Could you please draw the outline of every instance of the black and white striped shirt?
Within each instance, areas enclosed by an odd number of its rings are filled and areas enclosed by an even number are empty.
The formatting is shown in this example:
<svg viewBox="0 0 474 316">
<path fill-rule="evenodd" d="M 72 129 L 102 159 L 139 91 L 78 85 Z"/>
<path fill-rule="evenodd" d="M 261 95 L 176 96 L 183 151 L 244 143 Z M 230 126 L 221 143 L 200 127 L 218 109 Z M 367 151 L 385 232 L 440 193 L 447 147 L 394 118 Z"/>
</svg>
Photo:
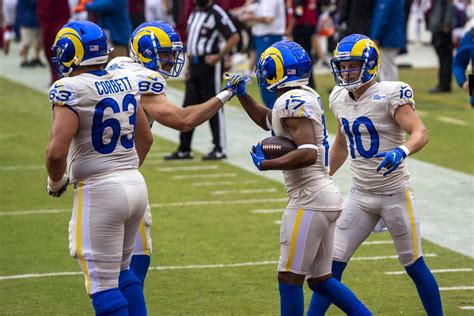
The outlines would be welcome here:
<svg viewBox="0 0 474 316">
<path fill-rule="evenodd" d="M 187 33 L 188 37 L 187 44 L 187 54 L 190 56 L 197 56 L 201 57 L 212 54 L 216 54 L 220 52 L 220 45 L 238 31 L 225 11 L 220 6 L 213 4 L 210 8 L 203 10 L 197 7 L 191 12 L 187 22 Z"/>
</svg>

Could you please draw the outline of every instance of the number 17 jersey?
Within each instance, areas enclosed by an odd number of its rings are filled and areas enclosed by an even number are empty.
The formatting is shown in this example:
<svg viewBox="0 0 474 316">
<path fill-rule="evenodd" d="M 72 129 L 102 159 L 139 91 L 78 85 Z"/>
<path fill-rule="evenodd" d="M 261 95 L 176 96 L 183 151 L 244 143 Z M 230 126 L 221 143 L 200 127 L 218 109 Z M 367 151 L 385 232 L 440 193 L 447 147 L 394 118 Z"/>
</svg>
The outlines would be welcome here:
<svg viewBox="0 0 474 316">
<path fill-rule="evenodd" d="M 50 89 L 49 98 L 52 106 L 58 106 L 67 107 L 77 115 L 79 120 L 79 125 L 70 148 L 68 160 L 69 164 L 69 175 L 72 182 L 82 181 L 87 178 L 119 170 L 138 169 L 139 160 L 134 144 L 134 134 L 136 122 L 136 114 L 139 104 L 138 86 L 133 78 L 129 77 L 128 72 L 121 70 L 106 71 L 102 70 L 93 73 L 85 73 L 72 77 L 63 78 L 55 82 Z"/>
<path fill-rule="evenodd" d="M 329 106 L 336 117 L 341 126 L 341 131 L 345 136 L 350 158 L 350 166 L 354 188 L 376 194 L 391 194 L 402 191 L 410 186 L 410 177 L 404 160 L 397 169 L 390 174 L 384 177 L 383 173 L 388 169 L 383 169 L 379 172 L 375 171 L 383 158 L 375 158 L 376 154 L 388 151 L 404 144 L 405 140 L 405 133 L 395 120 L 394 115 L 398 107 L 405 104 L 409 104 L 414 108 L 415 104 L 411 87 L 403 82 L 391 81 L 376 83 L 369 87 L 356 102 L 345 88 L 336 86 L 331 93 L 329 100 Z"/>
</svg>

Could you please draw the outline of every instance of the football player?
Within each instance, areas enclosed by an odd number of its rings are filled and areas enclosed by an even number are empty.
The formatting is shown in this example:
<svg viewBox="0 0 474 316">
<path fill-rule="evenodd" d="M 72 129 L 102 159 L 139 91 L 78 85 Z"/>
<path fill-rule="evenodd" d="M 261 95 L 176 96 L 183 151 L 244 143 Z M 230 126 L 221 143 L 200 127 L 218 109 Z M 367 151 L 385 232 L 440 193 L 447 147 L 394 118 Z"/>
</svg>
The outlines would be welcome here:
<svg viewBox="0 0 474 316">
<path fill-rule="evenodd" d="M 253 147 L 251 154 L 254 163 L 259 170 L 284 170 L 284 179 L 289 201 L 282 218 L 280 237 L 281 248 L 278 269 L 281 315 L 304 315 L 303 284 L 306 278 L 308 286 L 315 292 L 328 298 L 348 315 L 373 315 L 347 287 L 331 276 L 331 266 L 335 224 L 342 211 L 342 198 L 328 171 L 328 146 L 323 106 L 319 94 L 307 86 L 311 72 L 312 63 L 308 54 L 299 44 L 289 41 L 280 41 L 271 46 L 263 52 L 257 65 L 256 73 L 259 85 L 266 88 L 278 97 L 272 110 L 258 104 L 246 93 L 246 82 L 238 75 L 233 76 L 226 84 L 226 88 L 231 88 L 252 120 L 265 130 L 271 130 L 278 136 L 286 137 L 296 143 L 297 149 L 275 159 L 266 159 L 260 143 Z"/>
<path fill-rule="evenodd" d="M 343 272 L 352 255 L 369 235 L 380 219 L 384 221 L 393 238 L 400 262 L 404 267 L 416 286 L 427 315 L 442 315 L 442 307 L 437 283 L 423 259 L 422 253 L 420 227 L 415 201 L 405 160 L 408 155 L 418 152 L 428 141 L 428 133 L 423 123 L 415 111 L 415 105 L 412 88 L 405 82 L 393 81 L 375 82 L 375 78 L 380 68 L 380 53 L 375 43 L 364 35 L 353 34 L 343 38 L 336 48 L 331 64 L 336 84 L 329 98 L 329 105 L 339 123 L 336 138 L 330 152 L 331 176 L 339 169 L 349 154 L 352 179 L 352 188 L 344 203 L 342 215 L 338 220 L 335 234 L 334 257 L 332 268 L 333 276 L 340 280 Z M 323 315 L 329 306 L 329 301 L 315 293 L 309 308 L 314 311 L 311 315 Z M 405 132 L 411 136 L 405 142 Z"/>
<path fill-rule="evenodd" d="M 166 98 L 167 86 L 166 79 L 170 77 L 178 77 L 184 65 L 184 47 L 177 32 L 167 23 L 159 21 L 141 23 L 134 31 L 130 43 L 130 57 L 117 57 L 109 62 L 107 69 L 122 69 L 128 71 L 138 82 L 141 99 L 140 103 L 144 110 L 151 128 L 154 121 L 180 131 L 188 131 L 208 120 L 215 115 L 218 111 L 232 96 L 230 90 L 225 90 L 206 102 L 198 105 L 184 108 L 175 105 Z M 151 213 L 148 206 L 137 236 L 136 246 L 133 253 L 131 268 L 143 283 L 149 266 L 152 249 L 150 233 Z"/>
<path fill-rule="evenodd" d="M 146 307 L 140 280 L 128 269 L 138 229 L 146 208 L 148 195 L 144 179 L 138 170 L 139 164 L 145 159 L 153 140 L 144 112 L 139 104 L 138 86 L 131 74 L 122 70 L 104 70 L 108 58 L 107 39 L 102 29 L 92 22 L 84 21 L 66 23 L 58 33 L 54 42 L 55 62 L 62 78 L 54 83 L 48 93 L 53 110 L 53 121 L 51 134 L 46 153 L 46 166 L 48 174 L 47 190 L 51 196 L 60 197 L 64 192 L 69 182 L 74 184 L 75 192 L 72 216 L 69 226 L 69 243 L 70 253 L 78 262 L 84 274 L 86 290 L 92 299 L 92 303 L 97 315 L 146 315 Z M 66 175 L 68 152 L 70 164 Z"/>
</svg>

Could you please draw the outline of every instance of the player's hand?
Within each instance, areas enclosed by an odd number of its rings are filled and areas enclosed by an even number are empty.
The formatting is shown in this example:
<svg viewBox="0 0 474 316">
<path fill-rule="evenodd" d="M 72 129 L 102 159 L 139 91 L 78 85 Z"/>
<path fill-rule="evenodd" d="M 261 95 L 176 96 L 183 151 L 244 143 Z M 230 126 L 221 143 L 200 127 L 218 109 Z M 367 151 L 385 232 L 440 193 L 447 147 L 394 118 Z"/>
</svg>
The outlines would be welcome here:
<svg viewBox="0 0 474 316">
<path fill-rule="evenodd" d="M 252 146 L 252 150 L 250 153 L 251 156 L 254 164 L 261 172 L 262 170 L 262 162 L 266 159 L 263 152 L 262 148 L 261 143 L 256 144 L 258 145 Z"/>
<path fill-rule="evenodd" d="M 214 65 L 221 61 L 222 57 L 220 54 L 213 54 L 205 56 L 205 63 L 209 65 Z"/>
<path fill-rule="evenodd" d="M 380 157 L 384 158 L 383 160 L 378 166 L 376 170 L 377 170 L 378 173 L 382 168 L 390 169 L 383 174 L 384 177 L 385 176 L 389 174 L 395 170 L 406 157 L 407 155 L 403 149 L 399 147 L 395 148 L 395 149 L 375 155 L 375 157 Z"/>
<path fill-rule="evenodd" d="M 247 81 L 251 78 L 243 78 L 242 76 L 238 75 L 228 76 L 230 75 L 226 74 L 225 79 L 229 80 L 227 81 L 224 89 L 231 89 L 233 95 L 238 95 L 236 96 L 241 97 L 247 95 L 246 89 L 246 85 Z"/>
<path fill-rule="evenodd" d="M 69 178 L 67 174 L 64 174 L 62 178 L 58 182 L 51 180 L 48 176 L 48 180 L 47 189 L 49 195 L 55 197 L 61 197 L 61 196 L 66 190 L 69 183 Z"/>
</svg>

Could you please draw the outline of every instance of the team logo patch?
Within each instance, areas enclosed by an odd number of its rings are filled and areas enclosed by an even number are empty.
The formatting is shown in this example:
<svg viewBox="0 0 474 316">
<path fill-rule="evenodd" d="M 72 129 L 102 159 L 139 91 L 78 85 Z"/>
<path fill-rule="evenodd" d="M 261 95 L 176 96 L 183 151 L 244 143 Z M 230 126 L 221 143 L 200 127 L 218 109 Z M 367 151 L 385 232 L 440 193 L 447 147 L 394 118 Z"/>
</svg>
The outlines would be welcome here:
<svg viewBox="0 0 474 316">
<path fill-rule="evenodd" d="M 372 100 L 375 101 L 386 101 L 386 95 L 376 94 L 375 94 L 372 96 Z"/>
</svg>

